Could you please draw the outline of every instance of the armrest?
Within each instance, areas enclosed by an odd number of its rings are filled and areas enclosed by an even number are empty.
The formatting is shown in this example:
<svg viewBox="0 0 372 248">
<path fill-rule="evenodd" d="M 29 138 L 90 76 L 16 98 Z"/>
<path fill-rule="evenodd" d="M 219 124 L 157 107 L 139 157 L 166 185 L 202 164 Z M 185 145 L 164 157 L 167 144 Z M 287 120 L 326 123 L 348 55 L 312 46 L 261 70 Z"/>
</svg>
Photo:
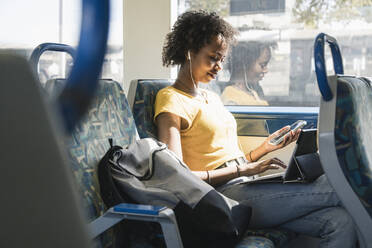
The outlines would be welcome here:
<svg viewBox="0 0 372 248">
<path fill-rule="evenodd" d="M 104 214 L 93 221 L 89 225 L 90 230 L 90 235 L 92 239 L 96 237 L 108 229 L 124 219 L 130 219 L 144 221 L 158 222 L 161 226 L 164 236 L 167 247 L 183 247 L 176 220 L 173 210 L 166 207 L 147 205 L 133 204 L 123 203 L 115 206 L 107 210 Z"/>
</svg>

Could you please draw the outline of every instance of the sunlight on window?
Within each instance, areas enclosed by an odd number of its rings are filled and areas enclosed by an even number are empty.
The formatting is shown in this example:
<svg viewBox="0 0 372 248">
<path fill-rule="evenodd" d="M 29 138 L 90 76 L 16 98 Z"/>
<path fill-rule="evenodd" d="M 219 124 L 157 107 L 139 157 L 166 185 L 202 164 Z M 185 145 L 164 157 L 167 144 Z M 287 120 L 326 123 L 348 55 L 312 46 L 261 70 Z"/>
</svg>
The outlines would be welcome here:
<svg viewBox="0 0 372 248">
<path fill-rule="evenodd" d="M 81 5 L 82 1 L 68 0 L 35 0 L 31 1 L 23 0 L 1 0 L 0 5 L 0 28 L 1 32 L 0 43 L 0 50 L 18 54 L 27 58 L 29 57 L 33 49 L 40 44 L 45 42 L 62 43 L 75 47 L 78 43 L 81 21 Z M 110 78 L 122 83 L 123 81 L 123 32 L 122 1 L 118 0 L 110 1 L 111 8 L 108 47 L 102 72 L 102 78 Z M 51 78 L 65 78 L 69 68 L 72 64 L 71 58 L 63 54 L 56 52 L 51 52 L 40 57 L 39 70 L 39 78 L 42 83 Z"/>
</svg>

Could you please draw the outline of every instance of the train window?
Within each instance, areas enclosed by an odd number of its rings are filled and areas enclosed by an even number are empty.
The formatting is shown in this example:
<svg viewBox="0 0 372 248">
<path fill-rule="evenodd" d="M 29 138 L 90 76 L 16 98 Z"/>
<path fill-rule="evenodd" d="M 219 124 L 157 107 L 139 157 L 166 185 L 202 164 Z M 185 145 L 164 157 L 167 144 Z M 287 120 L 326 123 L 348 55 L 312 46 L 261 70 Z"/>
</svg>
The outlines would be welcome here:
<svg viewBox="0 0 372 248">
<path fill-rule="evenodd" d="M 31 54 L 32 50 L 39 44 L 47 42 L 62 43 L 74 46 L 78 44 L 81 19 L 81 1 L 67 0 L 35 0 L 31 1 L 23 0 L 2 0 L 0 4 L 0 28 L 1 32 L 0 45 L 0 51 L 15 53 L 28 58 Z M 110 78 L 123 83 L 123 29 L 122 6 L 123 2 L 120 0 L 113 0 L 109 2 L 111 6 L 110 21 L 110 31 L 108 43 L 108 48 L 102 70 L 102 78 Z M 65 77 L 72 63 L 70 56 L 56 52 L 46 52 L 41 56 L 39 64 L 39 77 L 42 83 L 49 79 L 59 77 Z"/>
<path fill-rule="evenodd" d="M 313 45 L 314 39 L 318 33 L 325 32 L 337 38 L 343 55 L 345 74 L 372 75 L 372 34 L 371 30 L 372 22 L 372 1 L 367 1 L 337 0 L 333 1 L 281 0 L 249 0 L 178 0 L 178 15 L 187 10 L 204 9 L 210 11 L 215 11 L 241 32 L 237 44 L 232 50 L 223 71 L 212 85 L 212 89 L 218 88 L 226 105 L 258 105 L 281 106 L 319 106 L 319 93 L 316 83 L 313 61 Z"/>
</svg>

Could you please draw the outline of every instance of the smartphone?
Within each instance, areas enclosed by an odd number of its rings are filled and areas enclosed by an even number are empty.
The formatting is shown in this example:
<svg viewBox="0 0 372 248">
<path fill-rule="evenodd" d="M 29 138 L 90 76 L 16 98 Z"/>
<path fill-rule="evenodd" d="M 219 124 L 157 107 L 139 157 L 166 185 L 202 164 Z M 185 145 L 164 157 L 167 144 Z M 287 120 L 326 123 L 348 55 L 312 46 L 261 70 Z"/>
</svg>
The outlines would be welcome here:
<svg viewBox="0 0 372 248">
<path fill-rule="evenodd" d="M 273 145 L 277 145 L 281 143 L 284 139 L 287 134 L 291 131 L 293 131 L 294 132 L 303 127 L 307 124 L 307 122 L 303 120 L 299 120 L 291 124 L 291 125 L 289 130 L 280 134 L 277 136 L 276 136 L 269 141 L 269 143 Z"/>
</svg>

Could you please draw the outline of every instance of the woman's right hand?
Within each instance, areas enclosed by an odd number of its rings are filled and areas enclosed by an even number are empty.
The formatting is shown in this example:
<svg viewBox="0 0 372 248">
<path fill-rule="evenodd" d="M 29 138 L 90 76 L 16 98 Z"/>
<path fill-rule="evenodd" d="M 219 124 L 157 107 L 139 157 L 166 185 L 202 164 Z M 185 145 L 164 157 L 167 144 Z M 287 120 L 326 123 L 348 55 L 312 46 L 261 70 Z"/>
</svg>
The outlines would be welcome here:
<svg viewBox="0 0 372 248">
<path fill-rule="evenodd" d="M 278 130 L 272 134 L 268 137 L 266 139 L 262 145 L 260 146 L 263 146 L 266 153 L 268 153 L 279 149 L 284 147 L 293 142 L 297 140 L 300 134 L 301 130 L 302 129 L 299 129 L 295 132 L 291 131 L 285 136 L 283 141 L 279 144 L 278 145 L 274 145 L 270 143 L 270 140 L 282 133 L 284 133 L 290 130 L 290 126 L 286 126 Z"/>
<path fill-rule="evenodd" d="M 251 176 L 267 171 L 265 170 L 273 169 L 286 168 L 287 168 L 286 164 L 279 159 L 277 158 L 270 158 L 272 159 L 268 159 L 256 162 L 248 163 L 244 164 L 239 167 L 241 176 Z"/>
</svg>

